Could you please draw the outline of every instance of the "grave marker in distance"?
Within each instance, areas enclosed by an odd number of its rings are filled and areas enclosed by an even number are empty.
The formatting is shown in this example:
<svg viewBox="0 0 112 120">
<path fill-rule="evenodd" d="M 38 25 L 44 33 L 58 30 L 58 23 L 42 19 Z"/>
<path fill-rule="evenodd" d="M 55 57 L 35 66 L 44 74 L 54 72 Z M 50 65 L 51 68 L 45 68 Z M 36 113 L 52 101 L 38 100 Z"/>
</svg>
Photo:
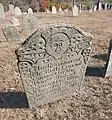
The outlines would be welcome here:
<svg viewBox="0 0 112 120">
<path fill-rule="evenodd" d="M 5 19 L 5 13 L 4 8 L 2 3 L 0 3 L 0 19 Z"/>
<path fill-rule="evenodd" d="M 50 25 L 39 29 L 35 32 L 28 38 L 26 40 L 16 52 L 18 60 L 18 64 L 22 80 L 23 80 L 24 85 L 29 104 L 30 108 L 34 108 L 47 103 L 53 102 L 64 97 L 69 96 L 74 93 L 78 93 L 85 75 L 85 72 L 87 65 L 90 53 L 91 40 L 91 36 L 88 35 L 81 30 L 77 28 L 72 27 L 71 25 L 62 24 L 60 25 Z"/>
<path fill-rule="evenodd" d="M 112 77 L 112 40 L 110 41 L 109 54 L 110 54 L 108 63 L 106 73 L 105 77 Z"/>
<path fill-rule="evenodd" d="M 6 38 L 9 42 L 11 42 L 14 41 L 12 42 L 20 41 L 20 39 L 19 32 L 18 32 L 16 27 L 14 26 L 7 26 L 3 28 L 3 32 Z"/>
</svg>

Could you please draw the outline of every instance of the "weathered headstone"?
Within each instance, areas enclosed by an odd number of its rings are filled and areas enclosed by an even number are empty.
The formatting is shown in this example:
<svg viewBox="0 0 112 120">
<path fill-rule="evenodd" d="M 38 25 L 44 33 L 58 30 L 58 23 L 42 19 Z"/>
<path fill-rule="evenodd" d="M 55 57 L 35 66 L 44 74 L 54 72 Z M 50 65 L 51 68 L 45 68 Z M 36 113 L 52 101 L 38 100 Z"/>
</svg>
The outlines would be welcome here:
<svg viewBox="0 0 112 120">
<path fill-rule="evenodd" d="M 59 25 L 51 25 L 41 28 L 40 28 L 35 32 L 28 38 L 27 39 L 16 52 L 17 56 L 19 62 L 18 63 L 20 72 L 24 85 L 30 108 L 33 108 L 46 103 L 53 102 L 66 96 L 69 96 L 74 93 L 78 93 L 80 91 L 82 82 L 84 78 L 90 52 L 91 38 L 92 37 L 88 34 L 77 28 L 74 28 L 70 25 L 63 24 Z"/>
<path fill-rule="evenodd" d="M 5 19 L 5 13 L 4 8 L 2 3 L 0 3 L 0 19 Z"/>
<path fill-rule="evenodd" d="M 22 15 L 21 9 L 19 7 L 15 7 L 15 15 L 18 16 Z"/>
<path fill-rule="evenodd" d="M 14 15 L 15 13 L 14 5 L 13 4 L 9 4 L 9 10 L 11 15 Z"/>
<path fill-rule="evenodd" d="M 74 4 L 73 10 L 73 14 L 74 16 L 78 16 L 78 7 L 75 5 Z"/>
<path fill-rule="evenodd" d="M 38 25 L 37 21 L 38 21 L 36 16 L 33 14 L 23 14 L 22 17 L 22 27 L 23 31 L 27 32 L 30 31 L 37 29 L 37 25 Z"/>
<path fill-rule="evenodd" d="M 18 31 L 16 27 L 14 26 L 7 26 L 3 28 L 3 32 L 7 40 L 7 41 L 11 42 L 14 41 L 12 42 L 20 41 L 20 36 Z"/>
<path fill-rule="evenodd" d="M 28 10 L 28 14 L 33 14 L 33 12 L 32 8 L 29 8 Z"/>
<path fill-rule="evenodd" d="M 55 6 L 53 6 L 52 9 L 52 14 L 57 14 L 57 10 Z"/>
<path fill-rule="evenodd" d="M 19 26 L 20 24 L 19 20 L 17 18 L 13 17 L 11 21 L 12 22 L 14 26 Z"/>
<path fill-rule="evenodd" d="M 112 39 L 110 42 L 109 54 L 110 54 L 108 61 L 109 60 L 107 64 L 107 68 L 105 77 L 112 77 Z"/>
</svg>

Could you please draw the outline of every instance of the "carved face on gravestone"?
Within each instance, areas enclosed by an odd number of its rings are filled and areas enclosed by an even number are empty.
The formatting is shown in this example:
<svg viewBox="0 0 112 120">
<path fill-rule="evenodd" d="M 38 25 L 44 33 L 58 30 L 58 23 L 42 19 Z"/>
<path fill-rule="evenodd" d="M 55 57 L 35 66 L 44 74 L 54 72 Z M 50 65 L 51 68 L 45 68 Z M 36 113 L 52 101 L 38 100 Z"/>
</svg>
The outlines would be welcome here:
<svg viewBox="0 0 112 120">
<path fill-rule="evenodd" d="M 54 34 L 50 37 L 48 41 L 47 40 L 46 49 L 47 53 L 56 59 L 61 58 L 68 48 L 69 46 L 69 40 L 66 34 L 61 33 L 58 33 Z"/>
</svg>

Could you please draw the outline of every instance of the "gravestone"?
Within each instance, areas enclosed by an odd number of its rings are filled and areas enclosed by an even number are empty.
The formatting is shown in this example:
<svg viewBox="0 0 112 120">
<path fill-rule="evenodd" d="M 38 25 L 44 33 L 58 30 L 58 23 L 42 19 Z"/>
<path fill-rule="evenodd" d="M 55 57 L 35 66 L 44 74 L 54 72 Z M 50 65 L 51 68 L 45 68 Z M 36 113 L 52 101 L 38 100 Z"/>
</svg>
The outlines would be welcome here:
<svg viewBox="0 0 112 120">
<path fill-rule="evenodd" d="M 112 39 L 110 42 L 109 53 L 110 55 L 108 60 L 106 73 L 105 77 L 112 77 Z"/>
<path fill-rule="evenodd" d="M 107 3 L 105 3 L 105 10 L 107 10 Z"/>
<path fill-rule="evenodd" d="M 12 42 L 20 41 L 20 36 L 18 31 L 16 27 L 14 26 L 7 26 L 3 28 L 3 32 L 7 40 L 7 41 Z"/>
<path fill-rule="evenodd" d="M 2 3 L 0 3 L 0 19 L 5 19 L 5 13 L 4 8 Z"/>
<path fill-rule="evenodd" d="M 95 5 L 93 11 L 96 11 L 97 9 L 97 5 Z"/>
<path fill-rule="evenodd" d="M 33 14 L 33 12 L 32 8 L 29 8 L 28 10 L 28 14 Z"/>
<path fill-rule="evenodd" d="M 99 3 L 98 10 L 101 11 L 102 9 L 102 5 L 100 1 Z"/>
<path fill-rule="evenodd" d="M 78 16 L 78 7 L 75 5 L 74 4 L 73 10 L 73 14 L 74 16 Z"/>
<path fill-rule="evenodd" d="M 22 15 L 21 9 L 19 7 L 15 7 L 15 15 L 18 16 Z"/>
<path fill-rule="evenodd" d="M 92 8 L 88 11 L 91 13 L 92 13 Z"/>
<path fill-rule="evenodd" d="M 59 8 L 59 12 L 60 14 L 64 14 L 63 10 L 61 9 L 63 8 Z"/>
<path fill-rule="evenodd" d="M 68 8 L 63 11 L 67 13 L 68 12 Z"/>
<path fill-rule="evenodd" d="M 49 14 L 50 13 L 49 9 L 45 8 L 46 15 L 47 14 Z"/>
<path fill-rule="evenodd" d="M 19 20 L 17 18 L 13 17 L 11 21 L 12 22 L 14 26 L 19 26 L 20 24 Z"/>
<path fill-rule="evenodd" d="M 41 28 L 40 28 L 29 37 L 26 40 L 16 52 L 18 60 L 18 64 L 20 72 L 21 77 L 23 81 L 30 108 L 34 108 L 41 105 L 48 103 L 53 102 L 66 96 L 69 96 L 74 93 L 74 94 L 79 92 L 85 75 L 85 72 L 89 58 L 90 52 L 91 40 L 91 36 L 88 35 L 90 34 L 85 33 L 81 30 L 79 28 L 75 28 L 70 25 L 62 24 L 58 25 L 51 25 Z"/>
<path fill-rule="evenodd" d="M 79 11 L 81 14 L 82 10 L 82 4 L 80 4 L 79 7 Z"/>
<path fill-rule="evenodd" d="M 57 14 L 57 11 L 55 6 L 53 6 L 52 9 L 52 14 Z"/>
<path fill-rule="evenodd" d="M 37 20 L 38 22 L 37 18 L 38 17 L 33 14 L 23 14 L 22 17 L 22 30 L 25 32 L 31 31 L 37 29 L 37 24 L 38 26 Z"/>
<path fill-rule="evenodd" d="M 14 15 L 15 11 L 14 6 L 13 4 L 9 4 L 9 10 L 11 15 Z"/>
</svg>

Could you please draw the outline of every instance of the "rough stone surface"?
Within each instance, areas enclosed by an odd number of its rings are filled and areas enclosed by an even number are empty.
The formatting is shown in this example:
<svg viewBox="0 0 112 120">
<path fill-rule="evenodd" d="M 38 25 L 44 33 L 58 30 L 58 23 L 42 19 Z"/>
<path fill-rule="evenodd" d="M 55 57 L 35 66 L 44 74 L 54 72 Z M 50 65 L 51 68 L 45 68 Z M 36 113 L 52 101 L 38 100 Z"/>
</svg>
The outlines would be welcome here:
<svg viewBox="0 0 112 120">
<path fill-rule="evenodd" d="M 111 39 L 110 44 L 109 53 L 110 55 L 107 67 L 106 73 L 105 77 L 112 77 L 112 41 Z"/>
<path fill-rule="evenodd" d="M 5 15 L 4 8 L 1 2 L 0 5 L 0 18 L 5 19 Z"/>
<path fill-rule="evenodd" d="M 3 28 L 3 32 L 7 40 L 7 41 L 12 42 L 12 41 L 17 42 L 15 41 L 20 41 L 20 37 L 18 32 L 15 26 L 7 26 Z"/>
<path fill-rule="evenodd" d="M 91 39 L 90 35 L 88 38 L 84 32 L 77 28 L 74 28 L 69 25 L 68 25 L 62 24 L 64 25 L 52 25 L 44 27 L 39 29 L 26 40 L 16 52 L 17 53 L 19 64 L 18 62 L 20 72 L 24 85 L 28 100 L 30 108 L 34 108 L 40 105 L 58 100 L 66 96 L 68 96 L 74 93 L 78 93 L 81 89 L 82 82 L 84 77 L 85 71 L 88 62 L 90 51 Z"/>
</svg>

